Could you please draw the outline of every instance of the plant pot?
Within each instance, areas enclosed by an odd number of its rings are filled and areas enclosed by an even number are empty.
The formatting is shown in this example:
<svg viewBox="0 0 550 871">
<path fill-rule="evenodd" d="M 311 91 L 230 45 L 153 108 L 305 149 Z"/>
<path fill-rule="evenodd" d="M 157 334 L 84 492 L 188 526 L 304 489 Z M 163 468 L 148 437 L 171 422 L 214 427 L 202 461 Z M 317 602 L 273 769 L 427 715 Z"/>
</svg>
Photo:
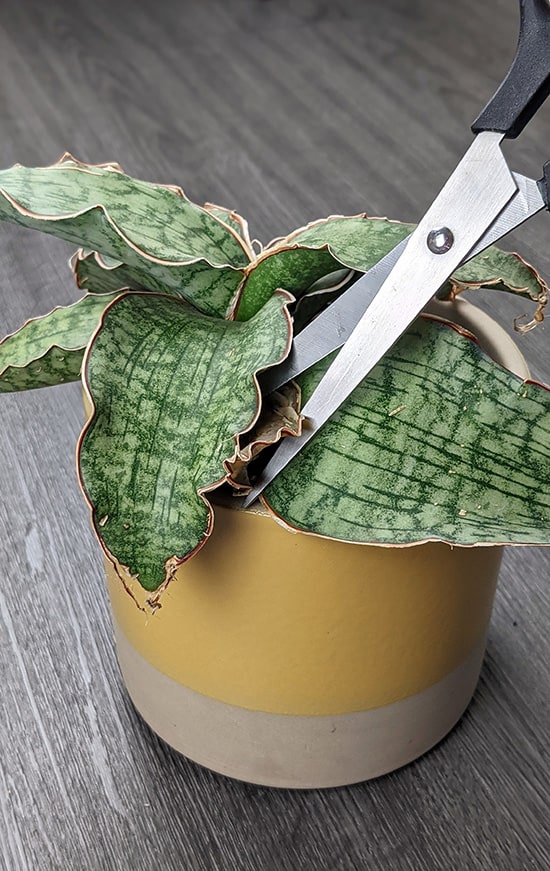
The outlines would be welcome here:
<svg viewBox="0 0 550 871">
<path fill-rule="evenodd" d="M 370 779 L 400 767 L 421 755 L 445 736 L 461 716 L 472 696 L 479 676 L 502 551 L 501 547 L 452 548 L 440 542 L 396 548 L 350 544 L 287 531 L 261 510 L 217 509 L 214 531 L 206 547 L 180 569 L 161 599 L 162 607 L 153 613 L 137 608 L 110 563 L 106 563 L 119 662 L 130 695 L 136 707 L 153 730 L 179 752 L 218 772 L 254 783 L 289 788 L 330 787 Z M 437 303 L 434 311 L 471 329 L 491 356 L 524 378 L 529 373 L 514 342 L 486 315 L 460 299 L 454 303 Z M 139 602 L 147 596 L 130 577 L 124 579 Z"/>
</svg>

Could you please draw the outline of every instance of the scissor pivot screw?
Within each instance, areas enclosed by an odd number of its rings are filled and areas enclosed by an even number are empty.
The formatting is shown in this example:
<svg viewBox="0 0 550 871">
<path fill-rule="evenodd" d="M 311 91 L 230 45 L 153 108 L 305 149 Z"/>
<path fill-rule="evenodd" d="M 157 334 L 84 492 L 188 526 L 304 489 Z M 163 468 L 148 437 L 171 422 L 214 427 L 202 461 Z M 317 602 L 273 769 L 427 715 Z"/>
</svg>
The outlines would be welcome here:
<svg viewBox="0 0 550 871">
<path fill-rule="evenodd" d="M 447 227 L 442 227 L 430 231 L 427 237 L 427 245 L 430 251 L 435 254 L 443 254 L 450 250 L 454 243 L 454 236 L 451 230 Z"/>
</svg>

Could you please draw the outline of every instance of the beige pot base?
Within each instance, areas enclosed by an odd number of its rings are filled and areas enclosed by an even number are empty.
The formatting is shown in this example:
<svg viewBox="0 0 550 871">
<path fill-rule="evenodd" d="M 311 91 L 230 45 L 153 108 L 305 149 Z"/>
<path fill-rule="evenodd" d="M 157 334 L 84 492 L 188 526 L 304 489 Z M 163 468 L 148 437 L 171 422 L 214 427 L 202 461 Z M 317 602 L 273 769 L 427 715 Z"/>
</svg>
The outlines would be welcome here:
<svg viewBox="0 0 550 871">
<path fill-rule="evenodd" d="M 257 784 L 287 788 L 310 788 L 331 787 L 363 781 L 385 774 L 410 762 L 431 748 L 451 730 L 466 708 L 476 687 L 485 648 L 484 639 L 457 668 L 427 690 L 389 705 L 367 711 L 333 716 L 293 716 L 258 712 L 223 703 L 186 688 L 155 668 L 138 653 L 115 624 L 118 656 L 124 678 L 134 705 L 154 731 L 175 749 L 194 761 L 225 775 Z"/>
</svg>

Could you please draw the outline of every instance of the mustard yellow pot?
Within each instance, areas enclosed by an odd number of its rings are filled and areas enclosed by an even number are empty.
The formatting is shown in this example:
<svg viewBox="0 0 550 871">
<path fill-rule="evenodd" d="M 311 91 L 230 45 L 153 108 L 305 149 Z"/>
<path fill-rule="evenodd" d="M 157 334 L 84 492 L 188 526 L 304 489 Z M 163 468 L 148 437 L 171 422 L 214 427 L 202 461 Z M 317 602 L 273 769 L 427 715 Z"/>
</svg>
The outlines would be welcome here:
<svg viewBox="0 0 550 871">
<path fill-rule="evenodd" d="M 188 757 L 226 775 L 265 785 L 300 788 L 336 786 L 375 777 L 410 762 L 438 742 L 455 725 L 471 698 L 479 676 L 502 551 L 500 547 L 453 547 L 435 542 L 409 547 L 378 547 L 340 542 L 286 530 L 263 511 L 218 508 L 212 540 L 193 559 L 181 566 L 154 613 L 138 608 L 109 562 L 107 572 L 120 664 L 132 701 L 155 732 Z M 525 378 L 527 368 L 514 343 L 492 320 L 465 302 L 439 304 L 442 315 L 471 329 L 494 358 Z M 146 593 L 129 577 L 125 580 L 138 601 L 144 604 Z"/>
</svg>

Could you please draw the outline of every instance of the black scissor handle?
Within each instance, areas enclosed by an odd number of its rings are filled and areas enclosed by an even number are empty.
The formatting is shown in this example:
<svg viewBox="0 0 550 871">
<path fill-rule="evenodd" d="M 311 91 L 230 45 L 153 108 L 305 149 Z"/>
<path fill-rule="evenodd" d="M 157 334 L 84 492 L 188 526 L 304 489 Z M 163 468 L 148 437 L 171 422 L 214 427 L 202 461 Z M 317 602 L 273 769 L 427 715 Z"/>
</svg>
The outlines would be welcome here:
<svg viewBox="0 0 550 871">
<path fill-rule="evenodd" d="M 550 0 L 520 0 L 520 31 L 516 54 L 512 64 L 505 78 L 495 94 L 472 125 L 472 130 L 475 134 L 485 131 L 494 131 L 503 133 L 507 138 L 514 138 L 519 135 L 550 93 Z"/>
</svg>

